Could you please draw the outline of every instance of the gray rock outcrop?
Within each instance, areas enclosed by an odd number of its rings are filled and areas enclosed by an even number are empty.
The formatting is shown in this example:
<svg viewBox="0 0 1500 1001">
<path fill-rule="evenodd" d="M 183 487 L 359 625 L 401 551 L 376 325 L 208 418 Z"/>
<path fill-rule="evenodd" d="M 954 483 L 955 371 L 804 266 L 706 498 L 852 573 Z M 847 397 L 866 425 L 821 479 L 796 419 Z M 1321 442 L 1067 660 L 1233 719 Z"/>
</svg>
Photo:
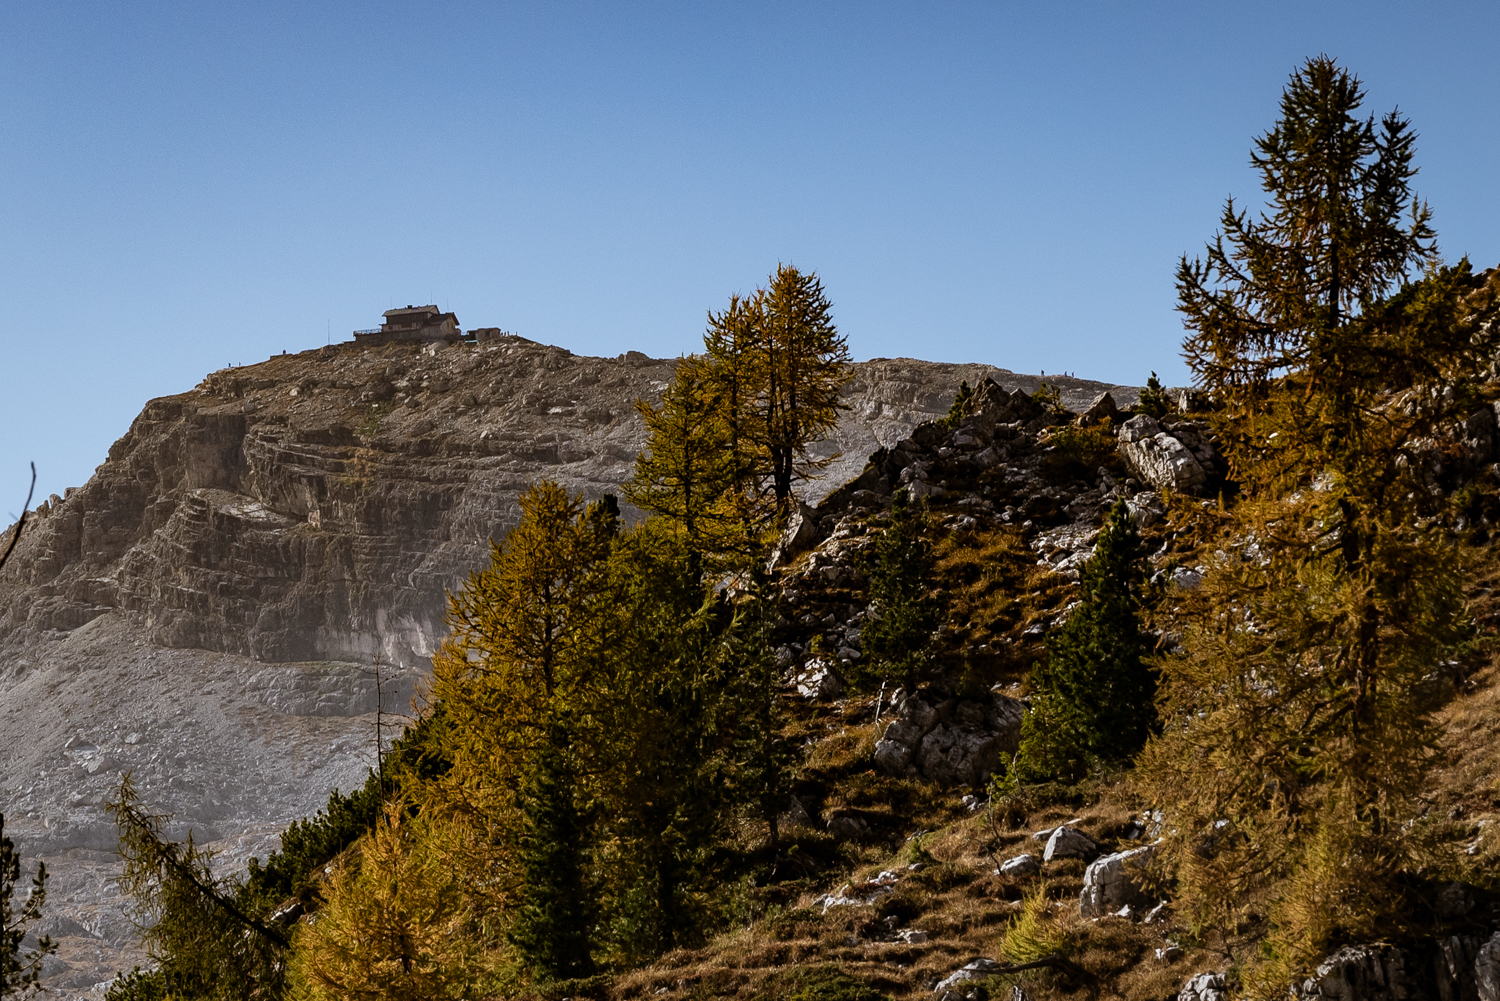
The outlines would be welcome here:
<svg viewBox="0 0 1500 1001">
<path fill-rule="evenodd" d="M 1410 995 L 1406 957 L 1402 950 L 1392 945 L 1376 944 L 1345 947 L 1332 954 L 1317 967 L 1313 976 L 1306 979 L 1297 991 L 1300 998 L 1324 1001 L 1405 1001 Z"/>
<path fill-rule="evenodd" d="M 1500 1001 L 1500 932 L 1496 932 L 1478 948 L 1473 965 L 1473 977 L 1474 993 L 1480 1001 Z M 1457 985 L 1462 991 L 1463 980 L 1457 980 Z"/>
<path fill-rule="evenodd" d="M 1117 433 L 1121 457 L 1135 476 L 1156 490 L 1187 494 L 1201 493 L 1209 484 L 1220 465 L 1205 425 L 1198 422 L 1180 420 L 1164 426 L 1148 415 L 1141 414 L 1131 418 L 1123 424 Z"/>
<path fill-rule="evenodd" d="M 1221 973 L 1208 972 L 1194 976 L 1187 981 L 1177 996 L 1179 1001 L 1227 1001 L 1228 995 L 1225 979 Z"/>
<path fill-rule="evenodd" d="M 1016 856 L 1003 862 L 998 870 L 1000 874 L 1018 878 L 1033 875 L 1040 871 L 1040 863 L 1036 856 L 1028 853 Z"/>
<path fill-rule="evenodd" d="M 1098 845 L 1087 834 L 1067 826 L 1060 826 L 1052 831 L 1047 841 L 1043 854 L 1043 860 L 1049 862 L 1057 859 L 1074 858 L 1085 858 L 1098 850 Z"/>
<path fill-rule="evenodd" d="M 966 785 L 977 787 L 986 783 L 1004 757 L 1018 749 L 1024 702 L 994 692 L 987 703 L 944 699 L 936 704 L 915 695 L 899 702 L 895 715 L 876 744 L 876 764 L 889 774 L 900 776 L 920 774 L 928 780 L 948 787 Z"/>
<path fill-rule="evenodd" d="M 1080 896 L 1080 914 L 1084 917 L 1099 917 L 1116 911 L 1125 906 L 1139 903 L 1145 899 L 1135 868 L 1149 861 L 1157 851 L 1153 844 L 1136 849 L 1104 856 L 1091 863 L 1085 871 L 1083 887 Z"/>
<path fill-rule="evenodd" d="M 968 982 L 981 980 L 1001 972 L 1005 969 L 1004 965 L 994 960 L 986 958 L 976 958 L 968 963 L 939 982 L 935 990 L 941 992 Z"/>
</svg>

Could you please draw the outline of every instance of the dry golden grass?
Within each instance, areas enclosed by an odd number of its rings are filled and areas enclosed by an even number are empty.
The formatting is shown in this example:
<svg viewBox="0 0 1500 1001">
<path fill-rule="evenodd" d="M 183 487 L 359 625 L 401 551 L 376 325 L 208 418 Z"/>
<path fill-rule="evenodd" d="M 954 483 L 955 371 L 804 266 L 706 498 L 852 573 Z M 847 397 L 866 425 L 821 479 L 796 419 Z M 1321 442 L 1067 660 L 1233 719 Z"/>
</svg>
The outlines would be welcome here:
<svg viewBox="0 0 1500 1001">
<path fill-rule="evenodd" d="M 1122 918 L 1080 919 L 1077 904 L 1085 865 L 1078 859 L 1048 863 L 1040 875 L 1018 879 L 996 874 L 996 862 L 1027 851 L 1040 856 L 1044 843 L 1029 836 L 1035 830 L 1069 822 L 1112 847 L 1132 815 L 1123 785 L 1099 785 L 1084 806 L 1046 805 L 1037 808 L 1022 827 L 1001 828 L 984 813 L 964 813 L 954 797 L 909 783 L 914 825 L 935 827 L 914 848 L 909 840 L 897 848 L 865 846 L 852 853 L 850 866 L 829 875 L 782 908 L 722 935 L 703 948 L 670 953 L 648 967 L 618 977 L 611 990 L 611 997 L 710 998 L 768 998 L 780 996 L 776 981 L 790 970 L 832 966 L 893 998 L 927 997 L 934 983 L 977 957 L 1005 960 L 1005 937 L 1027 891 L 1039 894 L 1045 904 L 1045 922 L 1071 943 L 1071 958 L 1085 973 L 1072 976 L 1046 970 L 1025 972 L 1007 979 L 1024 985 L 1033 999 L 1119 997 L 1137 1001 L 1155 1001 L 1176 991 L 1187 977 L 1207 969 L 1224 969 L 1225 961 L 1186 941 L 1169 923 L 1147 925 Z M 822 899 L 849 884 L 858 887 L 885 869 L 903 874 L 894 891 L 865 906 L 823 907 Z M 1159 962 L 1153 953 L 1173 938 L 1188 951 L 1174 963 Z M 890 941 L 897 928 L 925 931 L 930 940 L 918 944 Z M 914 872 L 906 868 L 917 856 L 931 860 Z M 843 789 L 836 796 L 850 803 L 858 799 Z"/>
</svg>

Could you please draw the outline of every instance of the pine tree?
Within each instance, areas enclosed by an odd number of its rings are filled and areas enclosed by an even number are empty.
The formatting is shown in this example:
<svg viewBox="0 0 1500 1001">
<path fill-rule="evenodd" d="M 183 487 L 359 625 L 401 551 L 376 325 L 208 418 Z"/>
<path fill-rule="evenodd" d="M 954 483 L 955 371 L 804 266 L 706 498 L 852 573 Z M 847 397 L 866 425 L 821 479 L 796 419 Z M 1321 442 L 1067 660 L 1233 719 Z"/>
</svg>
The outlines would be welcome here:
<svg viewBox="0 0 1500 1001">
<path fill-rule="evenodd" d="M 525 788 L 524 819 L 520 858 L 526 884 L 508 938 L 536 977 L 544 982 L 590 977 L 596 969 L 593 954 L 599 912 L 596 890 L 589 877 L 589 860 L 594 832 L 590 808 L 579 800 L 584 794 L 577 772 L 569 729 L 564 718 L 553 720 L 547 741 L 533 757 Z"/>
<path fill-rule="evenodd" d="M 876 608 L 861 630 L 861 645 L 867 661 L 861 663 L 853 679 L 866 685 L 878 680 L 899 682 L 912 691 L 929 656 L 931 636 L 939 621 L 940 607 L 934 596 L 932 545 L 923 537 L 926 526 L 925 503 L 912 503 L 905 488 L 898 490 L 893 499 L 890 523 L 877 538 L 869 571 L 869 592 Z"/>
<path fill-rule="evenodd" d="M 1014 782 L 1032 782 L 1050 779 L 1077 781 L 1093 768 L 1126 763 L 1143 747 L 1155 723 L 1154 702 L 1156 683 L 1140 621 L 1145 585 L 1143 550 L 1128 507 L 1120 500 L 1111 510 L 1099 534 L 1093 556 L 1081 567 L 1079 603 L 1048 640 L 1048 660 L 1033 673 L 1031 708 L 1023 720 L 1021 745 L 1014 771 Z"/>
<path fill-rule="evenodd" d="M 1159 420 L 1175 409 L 1166 392 L 1159 380 L 1155 371 L 1151 371 L 1147 384 L 1141 391 L 1139 400 L 1135 409 L 1137 413 L 1145 414 Z"/>
<path fill-rule="evenodd" d="M 35 949 L 22 953 L 22 944 L 29 926 L 38 921 L 46 898 L 47 874 L 45 864 L 39 862 L 27 899 L 17 907 L 14 897 L 17 884 L 21 877 L 21 861 L 12 841 L 4 834 L 4 815 L 0 812 L 0 997 L 18 996 L 36 989 L 43 960 L 57 948 L 47 936 L 40 937 Z"/>
<path fill-rule="evenodd" d="M 949 430 L 956 428 L 964 416 L 966 406 L 974 393 L 966 380 L 963 379 L 947 414 L 936 423 Z"/>
</svg>

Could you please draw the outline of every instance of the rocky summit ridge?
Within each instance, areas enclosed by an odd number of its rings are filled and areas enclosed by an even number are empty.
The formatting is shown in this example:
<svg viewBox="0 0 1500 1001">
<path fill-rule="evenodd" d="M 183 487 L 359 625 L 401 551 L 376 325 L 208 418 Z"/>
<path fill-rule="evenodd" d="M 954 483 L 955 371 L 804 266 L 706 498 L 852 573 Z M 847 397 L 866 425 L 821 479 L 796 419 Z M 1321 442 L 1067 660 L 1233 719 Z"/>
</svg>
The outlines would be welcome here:
<svg viewBox="0 0 1500 1001">
<path fill-rule="evenodd" d="M 480 344 L 335 345 L 212 373 L 190 392 L 150 401 L 87 484 L 38 505 L 0 581 L 0 808 L 23 855 L 46 857 L 53 874 L 47 927 L 64 945 L 47 970 L 52 986 L 84 990 L 132 963 L 135 937 L 112 883 L 114 828 L 102 808 L 124 772 L 132 773 L 145 801 L 220 850 L 226 868 L 271 850 L 283 825 L 320 807 L 331 789 L 356 787 L 374 758 L 378 712 L 400 724 L 442 633 L 445 594 L 488 560 L 489 545 L 518 521 L 517 498 L 531 483 L 548 478 L 590 498 L 619 489 L 646 437 L 633 401 L 658 395 L 672 376 L 674 362 L 630 352 L 611 358 L 584 357 L 517 336 Z M 841 429 L 817 449 L 833 461 L 803 492 L 815 504 L 861 474 L 873 452 L 890 457 L 914 427 L 946 412 L 960 381 L 1033 392 L 1043 379 L 986 366 L 875 358 L 855 365 Z M 1065 406 L 1081 412 L 1107 389 L 1121 406 L 1135 400 L 1136 389 L 1051 376 Z"/>
</svg>

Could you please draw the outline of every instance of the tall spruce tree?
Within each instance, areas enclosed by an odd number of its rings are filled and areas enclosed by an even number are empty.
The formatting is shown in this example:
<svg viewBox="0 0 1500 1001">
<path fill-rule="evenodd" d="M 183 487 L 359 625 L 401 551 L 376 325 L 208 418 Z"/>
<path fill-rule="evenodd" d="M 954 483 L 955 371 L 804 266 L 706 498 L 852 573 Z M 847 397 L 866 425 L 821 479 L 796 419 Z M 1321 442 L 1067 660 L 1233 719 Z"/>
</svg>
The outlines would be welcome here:
<svg viewBox="0 0 1500 1001">
<path fill-rule="evenodd" d="M 1034 671 L 1031 707 L 1023 720 L 1020 750 L 1015 763 L 1013 781 L 1078 780 L 1095 767 L 1126 763 L 1143 747 L 1155 723 L 1155 674 L 1147 659 L 1148 649 L 1141 625 L 1141 608 L 1146 585 L 1144 552 L 1132 517 L 1124 501 L 1118 501 L 1109 513 L 1097 539 L 1094 555 L 1081 567 L 1079 603 L 1048 640 L 1048 659 Z"/>
<path fill-rule="evenodd" d="M 774 853 L 780 841 L 779 817 L 790 807 L 795 751 L 784 732 L 788 722 L 782 698 L 782 679 L 772 647 L 772 636 L 780 610 L 780 592 L 761 571 L 752 578 L 750 598 L 737 608 L 718 653 L 728 659 L 734 729 L 733 780 L 736 801 L 767 825 L 769 846 Z"/>
<path fill-rule="evenodd" d="M 44 958 L 55 951 L 55 946 L 47 936 L 40 937 L 35 948 L 23 952 L 23 942 L 30 926 L 39 921 L 46 896 L 47 874 L 45 864 L 39 862 L 30 892 L 24 902 L 15 901 L 16 887 L 21 878 L 21 861 L 13 843 L 4 833 L 4 815 L 0 812 L 0 997 L 18 996 L 36 989 Z"/>
<path fill-rule="evenodd" d="M 612 932 L 618 956 L 632 962 L 647 959 L 667 949 L 697 941 L 708 918 L 709 861 L 725 833 L 729 806 L 725 763 L 733 733 L 731 680 L 717 649 L 732 617 L 724 596 L 703 590 L 687 571 L 681 540 L 653 519 L 622 540 L 611 566 L 618 582 L 618 603 L 627 620 L 616 648 L 620 669 L 615 731 L 620 738 L 604 797 L 612 854 L 605 865 L 613 874 L 610 890 Z"/>
</svg>

